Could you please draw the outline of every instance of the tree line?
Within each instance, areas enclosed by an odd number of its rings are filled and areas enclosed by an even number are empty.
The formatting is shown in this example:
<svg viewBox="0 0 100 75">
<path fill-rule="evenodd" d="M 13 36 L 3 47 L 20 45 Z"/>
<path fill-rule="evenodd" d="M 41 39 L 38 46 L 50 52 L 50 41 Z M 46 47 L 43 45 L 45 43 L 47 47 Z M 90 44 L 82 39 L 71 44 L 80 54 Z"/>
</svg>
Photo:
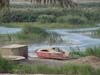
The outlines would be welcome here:
<svg viewBox="0 0 100 75">
<path fill-rule="evenodd" d="M 77 3 L 73 2 L 73 0 L 30 0 L 31 3 L 35 3 L 41 5 L 41 4 L 46 5 L 50 4 L 54 5 L 58 3 L 59 3 L 61 7 L 73 7 L 77 6 Z M 9 4 L 10 0 L 0 0 L 0 8 L 7 6 L 9 6 Z"/>
<path fill-rule="evenodd" d="M 30 0 L 32 4 L 33 3 L 37 3 L 41 5 L 42 4 L 46 5 L 51 4 L 55 5 L 55 4 L 59 3 L 61 6 L 62 7 L 73 7 L 77 6 L 77 2 L 76 4 L 73 0 Z"/>
</svg>

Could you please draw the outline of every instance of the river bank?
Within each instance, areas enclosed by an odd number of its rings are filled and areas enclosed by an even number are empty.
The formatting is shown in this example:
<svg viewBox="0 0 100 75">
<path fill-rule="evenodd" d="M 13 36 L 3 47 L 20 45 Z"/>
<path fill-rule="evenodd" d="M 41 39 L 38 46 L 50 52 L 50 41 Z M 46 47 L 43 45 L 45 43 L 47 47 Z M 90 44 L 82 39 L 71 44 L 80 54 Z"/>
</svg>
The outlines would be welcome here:
<svg viewBox="0 0 100 75">
<path fill-rule="evenodd" d="M 15 73 L 20 74 L 26 74 L 24 75 L 29 74 L 47 74 L 45 75 L 50 74 L 58 74 L 71 75 L 69 74 L 74 75 L 79 75 L 77 74 L 81 75 L 85 75 L 83 74 L 88 75 L 95 75 L 93 74 L 98 75 L 100 74 L 100 58 L 93 56 L 86 56 L 88 57 L 77 58 L 79 59 L 60 60 L 45 59 L 35 58 L 37 57 L 33 58 L 29 58 L 31 59 L 21 61 L 18 63 L 17 64 L 13 63 L 9 62 L 11 63 L 4 62 L 7 63 L 6 66 L 4 65 L 3 65 L 4 63 L 1 63 L 2 65 L 2 69 L 0 71 L 1 71 L 0 73 L 2 73 L 2 70 L 4 75 L 4 73 L 13 74 L 17 74 Z M 6 67 L 6 69 L 5 71 L 4 66 Z M 10 66 L 10 67 L 8 66 L 9 64 Z M 19 61 L 14 61 L 17 62 Z"/>
<path fill-rule="evenodd" d="M 41 48 L 56 47 L 63 48 L 70 51 L 71 50 L 77 50 L 81 49 L 82 50 L 93 47 L 99 47 L 100 43 L 100 41 L 99 37 L 94 37 L 98 35 L 94 34 L 98 32 L 97 31 L 100 29 L 99 27 L 91 28 L 87 28 L 71 29 L 49 29 L 43 30 L 42 28 L 42 31 L 39 27 L 37 30 L 36 26 L 34 31 L 34 27 L 31 27 L 31 29 L 30 28 L 30 26 L 28 30 L 26 26 L 25 31 L 26 32 L 30 32 L 31 32 L 30 36 L 29 35 L 28 35 L 27 39 L 27 43 L 26 43 L 25 39 L 19 40 L 15 38 L 17 37 L 18 39 L 18 36 L 16 34 L 20 33 L 19 32 L 23 33 L 21 32 L 21 28 L 3 28 L 3 31 L 1 26 L 0 37 L 2 38 L 0 38 L 2 43 L 1 44 L 1 45 L 17 43 L 22 44 L 26 44 L 28 45 L 29 51 L 29 55 L 31 56 L 35 56 L 32 54 L 34 50 Z M 45 36 L 44 40 L 42 40 L 43 39 L 39 36 L 37 39 L 36 37 L 34 42 L 33 36 L 34 37 L 35 35 L 39 35 L 40 34 L 43 38 L 43 34 L 46 33 L 45 35 L 47 35 L 47 40 Z M 27 34 L 25 33 L 24 35 L 22 34 L 20 34 L 21 36 L 20 36 L 22 39 L 22 36 L 26 36 L 27 36 Z M 28 38 L 31 36 L 32 39 L 30 39 Z M 33 29 L 32 30 L 32 32 L 29 30 Z M 35 42 L 36 40 L 39 42 Z M 34 35 L 34 36 L 31 35 L 35 34 Z M 6 40 L 5 42 L 3 41 Z M 30 40 L 31 42 L 28 41 Z M 9 31 L 9 35 L 8 33 Z M 26 31 L 27 30 L 29 31 Z M 40 42 L 41 41 L 41 44 Z"/>
</svg>

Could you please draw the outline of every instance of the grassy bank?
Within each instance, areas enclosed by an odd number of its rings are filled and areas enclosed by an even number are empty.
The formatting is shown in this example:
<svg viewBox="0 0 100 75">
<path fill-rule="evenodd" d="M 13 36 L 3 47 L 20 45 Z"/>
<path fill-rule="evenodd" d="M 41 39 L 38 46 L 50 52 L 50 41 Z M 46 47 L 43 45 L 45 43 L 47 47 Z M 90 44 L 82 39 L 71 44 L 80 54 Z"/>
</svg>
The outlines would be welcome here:
<svg viewBox="0 0 100 75">
<path fill-rule="evenodd" d="M 51 7 L 53 8 L 48 7 L 46 8 L 40 7 L 42 8 L 33 8 L 35 7 L 31 8 L 23 9 L 21 7 L 21 11 L 19 8 L 14 7 L 14 9 L 12 8 L 10 12 L 7 14 L 3 15 L 1 19 L 0 20 L 0 21 L 4 23 L 9 23 L 7 22 L 11 23 L 11 25 L 9 24 L 7 25 L 13 26 L 18 24 L 22 25 L 26 25 L 30 24 L 28 25 L 32 24 L 38 27 L 39 25 L 39 27 L 52 28 L 65 28 L 80 27 L 89 27 L 96 26 L 96 24 L 100 22 L 100 12 L 99 14 L 100 10 L 99 7 L 94 7 L 96 8 L 91 7 L 91 8 L 86 7 L 84 8 L 85 7 L 80 7 L 72 9 L 68 8 L 70 9 L 59 8 L 55 7 L 56 8 Z M 28 23 L 25 23 L 26 22 Z"/>
<path fill-rule="evenodd" d="M 95 75 L 93 74 L 98 75 L 100 73 L 99 69 L 95 69 L 88 65 L 80 65 L 68 64 L 70 65 L 65 65 L 61 67 L 52 67 L 44 65 L 33 65 L 29 66 L 31 65 L 28 65 L 24 66 L 26 65 L 21 65 L 17 70 L 15 73 L 25 73 L 32 74 L 30 73 L 35 74 L 59 74 L 72 75 Z"/>
<path fill-rule="evenodd" d="M 10 73 L 25 74 L 58 74 L 73 75 L 99 75 L 100 73 L 100 69 L 96 69 L 90 66 L 91 65 L 85 65 L 87 64 L 81 65 L 82 64 L 78 65 L 72 64 L 68 64 L 61 66 L 56 66 L 58 67 L 54 66 L 55 67 L 44 65 L 35 65 L 34 64 L 32 65 L 33 64 L 29 65 L 22 64 L 24 65 L 16 63 L 15 63 L 4 59 L 0 57 L 0 73 Z"/>
<path fill-rule="evenodd" d="M 45 65 L 42 63 L 37 63 L 37 66 L 36 64 L 27 64 L 27 65 L 22 63 L 22 64 L 15 63 L 11 61 L 9 61 L 0 57 L 0 73 L 10 73 L 25 74 L 58 74 L 73 75 L 99 75 L 100 73 L 100 67 L 96 68 L 98 67 L 92 67 L 95 65 L 91 64 L 90 66 L 90 63 L 86 64 L 88 62 L 84 62 L 84 64 L 82 63 L 78 64 L 74 62 L 74 63 L 71 64 L 72 61 L 71 61 L 68 63 L 61 65 L 63 66 L 59 65 L 58 66 L 56 65 L 51 66 L 53 65 Z M 78 55 L 82 57 L 87 56 L 94 56 L 98 57 L 97 59 L 99 60 L 97 60 L 99 63 L 100 54 L 100 50 L 99 50 L 100 48 L 96 48 L 90 49 L 90 48 L 85 51 L 86 52 L 81 52 L 77 51 L 79 52 L 75 52 L 72 54 Z M 95 61 L 96 63 L 96 59 L 92 59 Z M 95 63 L 91 61 L 89 61 L 92 63 Z M 80 62 L 82 61 L 77 61 Z M 85 60 L 84 58 L 83 60 Z M 86 60 L 88 60 L 87 58 Z M 34 61 L 32 62 L 34 63 Z"/>
<path fill-rule="evenodd" d="M 93 24 L 89 25 L 91 24 L 87 24 L 83 25 L 85 24 L 77 25 L 66 23 L 47 23 L 33 22 L 13 22 L 11 23 L 2 23 L 1 26 L 12 27 L 20 27 L 24 28 L 26 26 L 31 26 L 38 27 L 44 29 L 65 29 L 78 28 L 86 28 L 98 26 L 95 24 L 96 25 Z"/>
<path fill-rule="evenodd" d="M 0 73 L 11 73 L 12 72 L 16 65 L 14 62 L 10 61 L 9 61 L 5 59 L 0 56 Z"/>
<path fill-rule="evenodd" d="M 73 50 L 71 53 L 72 56 L 84 57 L 85 56 L 95 56 L 100 58 L 100 47 L 96 47 L 92 48 L 88 48 L 84 51 L 78 50 Z"/>
<path fill-rule="evenodd" d="M 39 43 L 40 44 L 41 43 L 52 44 L 53 43 L 54 44 L 58 42 L 59 44 L 59 40 L 61 43 L 62 40 L 58 34 L 56 33 L 52 33 L 51 31 L 51 33 L 46 31 L 45 29 L 41 27 L 42 28 L 31 25 L 23 25 L 25 26 L 21 26 L 22 30 L 22 31 L 19 32 L 14 34 L 0 34 L 0 41 L 1 43 L 0 44 L 3 44 L 1 45 L 5 44 L 20 43 L 28 44 Z"/>
</svg>

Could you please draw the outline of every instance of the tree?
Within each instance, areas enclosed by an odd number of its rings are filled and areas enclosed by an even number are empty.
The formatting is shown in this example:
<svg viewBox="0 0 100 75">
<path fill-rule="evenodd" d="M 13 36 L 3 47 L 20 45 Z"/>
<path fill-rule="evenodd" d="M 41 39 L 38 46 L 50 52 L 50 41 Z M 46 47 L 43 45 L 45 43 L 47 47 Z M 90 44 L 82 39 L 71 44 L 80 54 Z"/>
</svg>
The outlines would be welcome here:
<svg viewBox="0 0 100 75">
<path fill-rule="evenodd" d="M 62 7 L 76 7 L 77 5 L 77 3 L 76 3 L 71 0 L 58 0 L 58 1 Z"/>
<path fill-rule="evenodd" d="M 9 0 L 0 0 L 0 20 L 1 20 L 3 15 L 8 13 L 9 11 Z"/>
<path fill-rule="evenodd" d="M 0 8 L 7 7 L 9 6 L 9 0 L 0 0 Z"/>
<path fill-rule="evenodd" d="M 77 6 L 77 2 L 76 4 L 73 0 L 36 0 L 36 3 L 41 4 L 42 1 L 44 5 L 53 4 L 59 3 L 61 7 L 73 7 Z M 32 2 L 33 0 L 30 1 Z"/>
</svg>

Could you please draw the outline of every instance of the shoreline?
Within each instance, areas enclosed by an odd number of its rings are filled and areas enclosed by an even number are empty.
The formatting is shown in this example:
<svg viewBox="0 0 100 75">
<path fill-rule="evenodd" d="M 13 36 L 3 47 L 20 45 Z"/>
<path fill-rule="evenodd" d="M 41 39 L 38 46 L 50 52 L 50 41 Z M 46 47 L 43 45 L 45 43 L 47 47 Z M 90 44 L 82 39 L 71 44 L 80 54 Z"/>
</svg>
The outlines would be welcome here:
<svg viewBox="0 0 100 75">
<path fill-rule="evenodd" d="M 26 60 L 19 61 L 20 64 L 25 65 L 43 65 L 51 67 L 62 67 L 62 66 L 70 64 L 79 65 L 86 64 L 92 66 L 92 67 L 98 69 L 96 68 L 100 68 L 100 58 L 99 58 L 95 56 L 86 56 L 84 57 L 83 57 L 72 59 L 61 60 L 51 59 L 44 59 L 36 57 L 30 58 Z M 59 65 L 60 66 L 58 66 L 58 65 Z"/>
</svg>

